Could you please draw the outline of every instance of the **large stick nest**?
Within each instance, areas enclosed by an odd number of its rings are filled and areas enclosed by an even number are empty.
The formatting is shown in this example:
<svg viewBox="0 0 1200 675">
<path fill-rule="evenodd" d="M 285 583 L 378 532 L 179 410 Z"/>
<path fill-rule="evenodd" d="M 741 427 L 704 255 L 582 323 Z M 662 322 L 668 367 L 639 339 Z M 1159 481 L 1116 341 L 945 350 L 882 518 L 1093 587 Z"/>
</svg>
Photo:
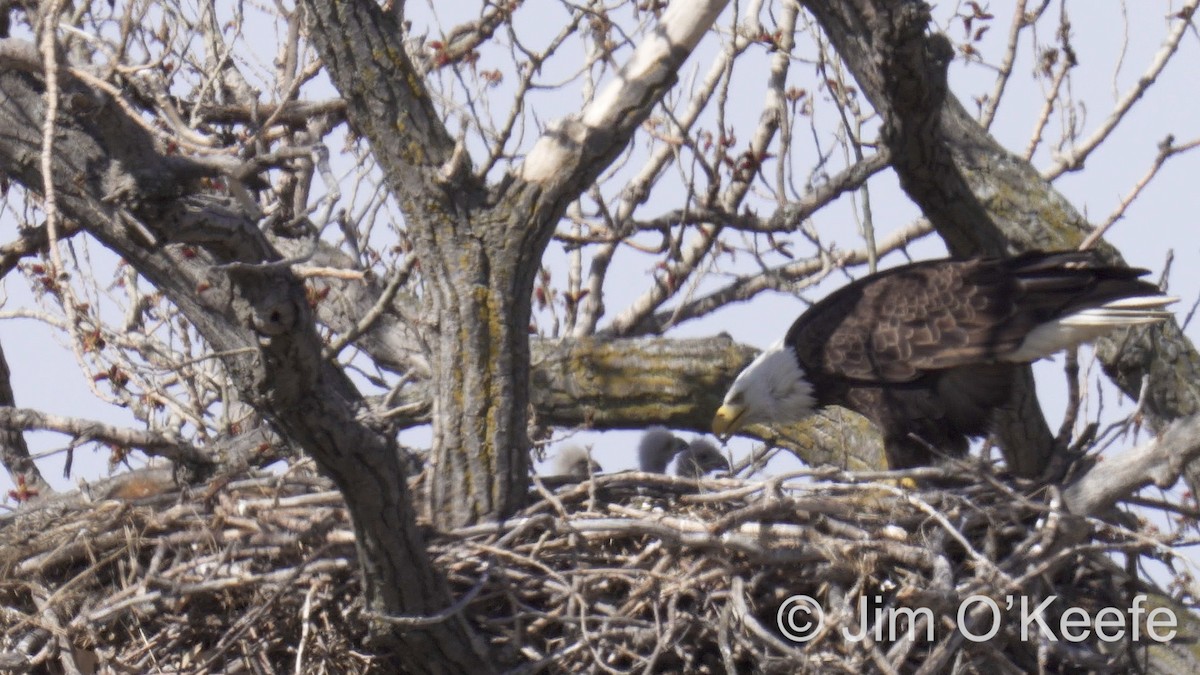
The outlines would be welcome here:
<svg viewBox="0 0 1200 675">
<path fill-rule="evenodd" d="M 535 482 L 535 503 L 516 517 L 429 537 L 430 552 L 459 601 L 444 614 L 463 613 L 502 658 L 502 668 L 530 672 L 942 672 L 952 665 L 964 672 L 1127 670 L 1146 655 L 1142 644 L 1092 638 L 1079 642 L 1021 639 L 1020 597 L 1034 607 L 1050 596 L 1059 597 L 1042 615 L 1052 627 L 1067 606 L 1127 608 L 1144 589 L 1118 563 L 1163 550 L 1163 539 L 1106 522 L 1080 519 L 1058 510 L 1052 489 L 1022 491 L 981 473 L 963 481 L 960 466 L 957 480 L 938 469 L 921 470 L 918 488 L 874 475 L 813 471 L 764 480 L 690 479 L 635 473 L 607 475 L 552 491 Z M 366 672 L 381 670 L 382 659 L 364 647 L 367 633 L 350 522 L 340 495 L 324 479 L 295 470 L 284 476 L 254 476 L 205 491 L 187 489 L 134 502 L 110 500 L 56 507 L 27 506 L 0 520 L 0 669 L 95 672 Z M 788 597 L 807 594 L 825 610 L 822 626 L 811 641 L 799 644 L 781 633 L 776 620 Z M 895 639 L 845 640 L 841 628 L 857 632 L 861 598 L 870 612 L 920 607 L 911 636 L 903 619 Z M 999 632 L 987 642 L 964 639 L 958 609 L 970 596 L 992 597 L 1000 611 Z M 962 616 L 973 633 L 986 633 L 993 619 L 980 602 Z M 800 629 L 810 616 L 784 611 Z"/>
</svg>

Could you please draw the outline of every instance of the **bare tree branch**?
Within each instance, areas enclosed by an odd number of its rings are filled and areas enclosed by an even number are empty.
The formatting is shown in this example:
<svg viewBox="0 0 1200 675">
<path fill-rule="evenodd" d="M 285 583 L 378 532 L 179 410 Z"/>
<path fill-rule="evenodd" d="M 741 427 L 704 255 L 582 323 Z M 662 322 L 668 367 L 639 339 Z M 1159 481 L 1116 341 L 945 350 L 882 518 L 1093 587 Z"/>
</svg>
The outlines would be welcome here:
<svg viewBox="0 0 1200 675">
<path fill-rule="evenodd" d="M 1076 170 L 1081 167 L 1088 157 L 1112 132 L 1132 107 L 1154 83 L 1174 55 L 1183 37 L 1190 29 L 1195 30 L 1191 20 L 1200 4 L 1197 0 L 1187 0 L 1172 16 L 1171 29 L 1145 72 L 1139 77 L 1134 85 L 1120 97 L 1111 113 L 1093 133 L 1081 143 L 1077 145 L 1064 156 L 1057 158 L 1056 163 L 1043 174 L 1049 180 L 1054 180 L 1064 172 Z"/>
<path fill-rule="evenodd" d="M 1072 512 L 1083 515 L 1098 515 L 1104 513 L 1115 503 L 1145 487 L 1153 484 L 1165 489 L 1173 486 L 1183 473 L 1184 467 L 1200 458 L 1200 415 L 1173 422 L 1157 437 L 1138 447 L 1115 456 L 1107 456 L 1063 492 L 1064 505 Z"/>
<path fill-rule="evenodd" d="M 78 442 L 96 441 L 126 449 L 135 448 L 149 455 L 163 457 L 178 463 L 198 467 L 210 467 L 215 460 L 205 452 L 182 439 L 169 434 L 137 429 L 122 428 L 96 421 L 59 416 L 28 409 L 0 406 L 0 428 L 10 431 L 23 431 L 46 430 L 71 435 Z"/>
</svg>

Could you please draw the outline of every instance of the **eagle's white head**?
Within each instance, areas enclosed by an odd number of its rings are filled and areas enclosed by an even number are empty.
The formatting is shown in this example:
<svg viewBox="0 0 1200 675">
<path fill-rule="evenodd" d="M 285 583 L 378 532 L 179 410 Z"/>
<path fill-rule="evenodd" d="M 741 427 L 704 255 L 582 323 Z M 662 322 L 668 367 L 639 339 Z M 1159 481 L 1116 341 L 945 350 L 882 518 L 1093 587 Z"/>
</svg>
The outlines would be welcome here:
<svg viewBox="0 0 1200 675">
<path fill-rule="evenodd" d="M 745 426 L 758 423 L 786 424 L 798 421 L 813 413 L 815 404 L 812 385 L 806 380 L 804 371 L 799 365 L 791 348 L 781 340 L 762 353 L 739 374 L 727 393 L 713 420 L 713 433 L 724 441 Z"/>
</svg>

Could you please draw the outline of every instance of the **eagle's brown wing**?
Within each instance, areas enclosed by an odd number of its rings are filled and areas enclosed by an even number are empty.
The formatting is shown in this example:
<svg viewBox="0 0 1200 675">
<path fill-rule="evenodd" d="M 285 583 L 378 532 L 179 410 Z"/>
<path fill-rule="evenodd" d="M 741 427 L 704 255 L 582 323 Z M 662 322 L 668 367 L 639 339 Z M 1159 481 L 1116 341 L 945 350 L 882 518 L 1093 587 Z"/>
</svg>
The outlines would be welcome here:
<svg viewBox="0 0 1200 675">
<path fill-rule="evenodd" d="M 932 371 L 994 362 L 1017 349 L 1032 329 L 1070 313 L 1122 297 L 1157 294 L 1157 287 L 1137 279 L 1144 270 L 1108 266 L 1089 252 L 1028 253 L 1014 258 L 981 258 L 964 261 L 936 260 L 913 264 L 866 277 L 841 288 L 805 312 L 790 329 L 786 339 L 807 372 L 870 384 L 910 382 Z"/>
</svg>

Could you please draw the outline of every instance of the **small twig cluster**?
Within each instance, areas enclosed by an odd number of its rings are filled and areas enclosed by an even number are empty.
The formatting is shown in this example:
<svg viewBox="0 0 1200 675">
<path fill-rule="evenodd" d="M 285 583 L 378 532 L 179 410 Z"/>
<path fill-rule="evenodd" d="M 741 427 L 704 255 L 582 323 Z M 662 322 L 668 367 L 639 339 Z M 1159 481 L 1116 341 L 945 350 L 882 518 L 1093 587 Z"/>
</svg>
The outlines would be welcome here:
<svg viewBox="0 0 1200 675">
<path fill-rule="evenodd" d="M 535 503 L 514 517 L 433 536 L 429 547 L 458 601 L 433 620 L 462 613 L 492 645 L 504 669 L 525 672 L 940 672 L 951 664 L 1010 672 L 1069 669 L 1126 670 L 1141 651 L 1133 642 L 1059 641 L 1021 636 L 1020 598 L 1032 608 L 1057 595 L 1041 616 L 1054 627 L 1065 608 L 1129 607 L 1135 594 L 1150 592 L 1114 562 L 1114 551 L 1129 560 L 1161 550 L 1166 541 L 1110 523 L 1074 517 L 1060 509 L 1054 490 L 1021 491 L 980 472 L 968 477 L 962 467 L 885 475 L 810 470 L 764 480 L 688 479 L 630 472 L 602 476 L 552 492 L 535 481 Z M 133 503 L 111 500 L 55 509 L 29 504 L 0 522 L 0 667 L 90 670 L 85 661 L 123 671 L 216 672 L 246 667 L 255 672 L 367 672 L 377 663 L 365 644 L 367 629 L 356 572 L 352 532 L 340 495 L 319 477 L 294 473 L 238 480 L 208 494 L 187 490 Z M 824 611 L 821 627 L 804 642 L 793 640 L 813 614 L 795 615 L 789 597 L 807 595 Z M 967 638 L 989 630 L 993 621 L 983 602 L 963 603 L 970 597 L 992 599 L 999 610 L 996 635 L 983 642 Z M 374 617 L 403 629 L 427 620 L 419 617 Z M 865 640 L 847 639 L 860 632 L 863 607 L 868 615 Z"/>
</svg>

